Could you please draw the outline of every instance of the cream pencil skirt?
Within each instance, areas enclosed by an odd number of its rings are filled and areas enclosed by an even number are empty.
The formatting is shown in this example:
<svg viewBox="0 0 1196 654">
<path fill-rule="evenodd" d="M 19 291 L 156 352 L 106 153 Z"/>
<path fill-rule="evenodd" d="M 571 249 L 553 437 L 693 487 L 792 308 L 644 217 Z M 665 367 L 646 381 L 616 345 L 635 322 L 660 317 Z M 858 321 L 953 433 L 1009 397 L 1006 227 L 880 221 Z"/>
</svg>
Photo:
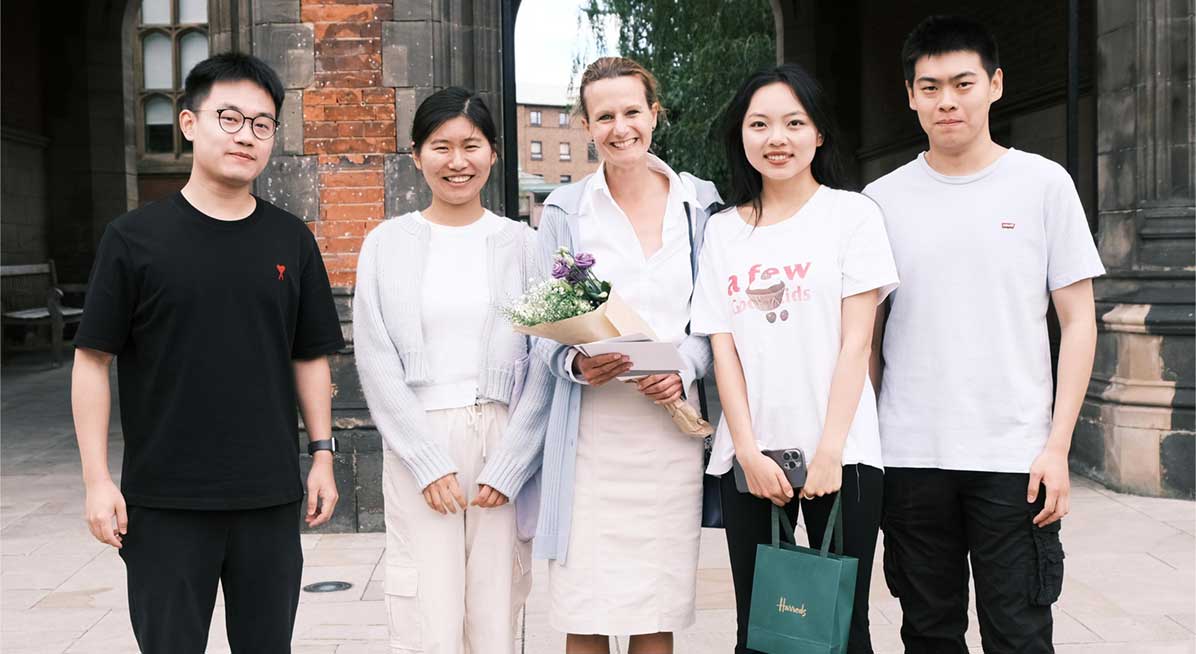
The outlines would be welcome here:
<svg viewBox="0 0 1196 654">
<path fill-rule="evenodd" d="M 600 387 L 582 389 L 572 518 L 568 549 L 564 563 L 550 562 L 551 625 L 565 633 L 627 635 L 678 631 L 693 624 L 700 531 L 702 482 L 702 440 L 680 434 L 664 408 L 656 405 L 636 390 L 634 385 L 613 381 Z"/>
<path fill-rule="evenodd" d="M 427 506 L 418 483 L 397 454 L 387 450 L 384 454 L 384 492 L 386 535 L 385 602 L 389 620 L 390 651 L 395 654 L 513 654 L 518 614 L 531 588 L 530 545 L 517 538 L 514 503 L 487 509 L 472 506 L 463 512 L 440 514 Z M 427 412 L 434 433 L 458 466 L 457 481 L 469 502 L 477 496 L 476 480 L 487 453 L 496 451 L 508 418 L 506 405 L 491 403 L 478 406 Z"/>
</svg>

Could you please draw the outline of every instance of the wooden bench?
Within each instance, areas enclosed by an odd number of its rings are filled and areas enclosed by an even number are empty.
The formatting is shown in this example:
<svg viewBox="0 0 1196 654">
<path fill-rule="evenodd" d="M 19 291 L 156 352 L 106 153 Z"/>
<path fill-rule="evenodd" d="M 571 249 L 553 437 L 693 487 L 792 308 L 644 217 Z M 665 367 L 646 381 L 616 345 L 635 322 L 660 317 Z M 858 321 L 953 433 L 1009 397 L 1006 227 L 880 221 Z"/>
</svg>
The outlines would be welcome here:
<svg viewBox="0 0 1196 654">
<path fill-rule="evenodd" d="M 0 280 L 4 288 L 0 291 L 0 302 L 3 306 L 2 325 L 50 326 L 54 366 L 61 366 L 64 325 L 80 322 L 84 309 L 62 305 L 65 291 L 75 292 L 84 290 L 84 285 L 59 285 L 54 262 L 51 260 L 43 264 L 0 266 Z"/>
</svg>

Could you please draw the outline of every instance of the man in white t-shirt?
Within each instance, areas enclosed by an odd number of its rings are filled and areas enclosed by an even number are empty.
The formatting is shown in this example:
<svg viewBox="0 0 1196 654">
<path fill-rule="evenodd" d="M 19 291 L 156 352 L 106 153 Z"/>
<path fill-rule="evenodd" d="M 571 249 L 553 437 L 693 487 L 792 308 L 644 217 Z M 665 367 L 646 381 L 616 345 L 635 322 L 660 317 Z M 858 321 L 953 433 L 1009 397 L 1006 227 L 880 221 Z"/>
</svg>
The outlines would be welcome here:
<svg viewBox="0 0 1196 654">
<path fill-rule="evenodd" d="M 1105 273 L 1074 186 L 1065 169 L 1042 157 L 996 145 L 989 134 L 989 108 L 1003 93 L 996 43 L 984 27 L 968 19 L 931 16 L 909 34 L 902 52 L 909 101 L 929 139 L 929 151 L 864 189 L 881 206 L 902 285 L 891 297 L 887 319 L 879 313 L 876 333 L 884 344 L 874 350 L 873 380 L 880 385 L 879 418 L 885 474 L 885 576 L 903 611 L 902 638 L 908 653 L 966 652 L 969 558 L 974 579 L 982 643 L 986 652 L 1053 652 L 1051 605 L 1061 592 L 1063 569 L 1060 523 L 1069 506 L 1068 454 L 1073 430 L 1091 372 L 1096 336 L 1092 278 Z M 1053 393 L 1047 312 L 1053 301 L 1061 328 L 1057 391 Z"/>
</svg>

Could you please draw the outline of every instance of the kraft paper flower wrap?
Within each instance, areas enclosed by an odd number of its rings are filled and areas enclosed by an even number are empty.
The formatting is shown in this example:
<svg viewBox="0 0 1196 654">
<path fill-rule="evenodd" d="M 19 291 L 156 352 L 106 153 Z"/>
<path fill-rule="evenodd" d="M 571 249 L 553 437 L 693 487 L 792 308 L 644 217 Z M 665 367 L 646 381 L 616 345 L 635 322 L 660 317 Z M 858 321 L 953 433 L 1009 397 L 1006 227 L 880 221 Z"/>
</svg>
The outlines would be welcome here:
<svg viewBox="0 0 1196 654">
<path fill-rule="evenodd" d="M 505 308 L 504 312 L 517 332 L 551 340 L 566 345 L 579 345 L 630 334 L 642 334 L 656 340 L 655 334 L 647 324 L 611 287 L 609 283 L 598 279 L 590 270 L 594 264 L 594 257 L 587 253 L 572 254 L 568 248 L 560 247 L 554 257 L 551 280 L 545 281 L 531 289 L 516 303 Z M 665 406 L 677 427 L 686 435 L 704 437 L 714 432 L 713 427 L 690 405 L 680 398 Z"/>
</svg>

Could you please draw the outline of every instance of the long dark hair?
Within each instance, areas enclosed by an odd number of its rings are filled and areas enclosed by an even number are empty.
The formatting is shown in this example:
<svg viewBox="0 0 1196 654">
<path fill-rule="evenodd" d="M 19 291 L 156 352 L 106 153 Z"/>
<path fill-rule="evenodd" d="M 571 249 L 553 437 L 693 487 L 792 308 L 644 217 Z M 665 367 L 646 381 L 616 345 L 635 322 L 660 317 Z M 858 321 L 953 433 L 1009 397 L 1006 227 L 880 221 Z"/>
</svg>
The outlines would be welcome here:
<svg viewBox="0 0 1196 654">
<path fill-rule="evenodd" d="M 761 197 L 763 186 L 761 173 L 751 165 L 745 153 L 742 132 L 742 124 L 754 94 L 762 88 L 774 83 L 782 83 L 792 90 L 823 140 L 822 145 L 818 146 L 810 166 L 814 179 L 821 184 L 835 188 L 844 188 L 845 180 L 837 150 L 838 144 L 837 127 L 826 94 L 814 78 L 798 64 L 784 64 L 758 71 L 745 81 L 729 105 L 723 116 L 724 140 L 730 178 L 726 201 L 728 206 L 751 204 L 754 210 L 753 222 L 758 222 L 762 209 Z"/>
<path fill-rule="evenodd" d="M 448 121 L 461 116 L 466 117 L 485 137 L 492 149 L 496 150 L 497 129 L 490 110 L 479 94 L 467 89 L 455 86 L 446 88 L 431 95 L 420 103 L 415 113 L 411 132 L 414 150 L 418 153 L 423 144 L 435 130 Z"/>
</svg>

